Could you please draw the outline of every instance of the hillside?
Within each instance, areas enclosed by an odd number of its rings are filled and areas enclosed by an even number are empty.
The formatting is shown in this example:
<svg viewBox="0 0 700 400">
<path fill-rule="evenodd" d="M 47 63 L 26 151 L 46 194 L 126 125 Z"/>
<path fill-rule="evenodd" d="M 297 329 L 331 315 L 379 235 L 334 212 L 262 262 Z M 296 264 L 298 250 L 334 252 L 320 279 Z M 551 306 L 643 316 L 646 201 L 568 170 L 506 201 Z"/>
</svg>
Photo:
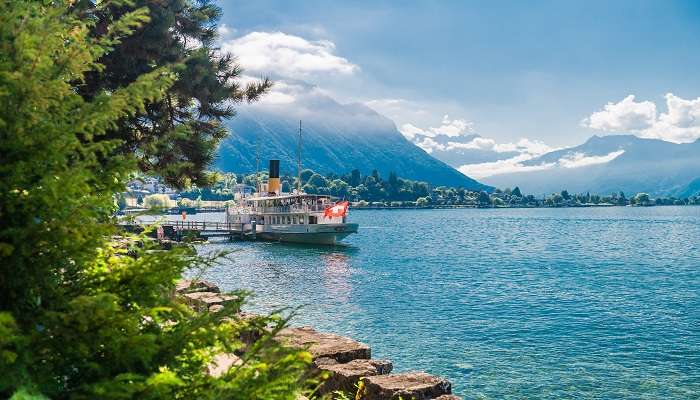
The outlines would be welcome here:
<svg viewBox="0 0 700 400">
<path fill-rule="evenodd" d="M 322 94 L 315 93 L 299 100 L 291 107 L 258 105 L 243 107 L 228 124 L 231 134 L 220 147 L 216 167 L 227 172 L 251 173 L 255 171 L 256 145 L 260 148 L 261 169 L 266 168 L 266 159 L 275 158 L 281 159 L 281 170 L 283 174 L 295 174 L 299 120 L 303 120 L 303 166 L 323 174 L 332 173 L 346 173 L 356 168 L 366 175 L 376 168 L 383 177 L 392 172 L 408 179 L 428 182 L 434 185 L 445 185 L 477 190 L 490 188 L 462 174 L 445 163 L 434 158 L 404 138 L 398 131 L 392 121 L 362 104 L 341 104 Z"/>
</svg>

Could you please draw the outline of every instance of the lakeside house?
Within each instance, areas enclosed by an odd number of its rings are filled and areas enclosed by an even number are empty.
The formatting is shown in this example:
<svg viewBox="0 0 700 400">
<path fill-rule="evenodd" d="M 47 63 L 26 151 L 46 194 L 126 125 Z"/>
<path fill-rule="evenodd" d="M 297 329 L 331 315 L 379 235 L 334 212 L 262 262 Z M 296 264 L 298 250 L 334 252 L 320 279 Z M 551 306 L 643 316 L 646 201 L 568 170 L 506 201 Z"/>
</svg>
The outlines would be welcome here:
<svg viewBox="0 0 700 400">
<path fill-rule="evenodd" d="M 148 195 L 151 194 L 165 194 L 171 196 L 175 195 L 177 191 L 164 183 L 160 179 L 153 177 L 141 177 L 130 180 L 127 184 L 127 189 L 130 194 Z"/>
</svg>

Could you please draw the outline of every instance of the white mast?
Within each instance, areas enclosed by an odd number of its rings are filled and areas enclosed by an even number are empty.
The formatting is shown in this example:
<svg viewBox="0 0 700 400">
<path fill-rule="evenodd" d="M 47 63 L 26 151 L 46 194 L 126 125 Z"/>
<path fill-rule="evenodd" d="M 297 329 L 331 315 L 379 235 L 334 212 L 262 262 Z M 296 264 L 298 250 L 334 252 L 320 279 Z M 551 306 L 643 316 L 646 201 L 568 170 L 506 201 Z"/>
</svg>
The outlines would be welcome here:
<svg viewBox="0 0 700 400">
<path fill-rule="evenodd" d="M 297 192 L 301 194 L 301 171 L 302 165 L 301 161 L 302 141 L 302 122 L 300 119 L 299 124 L 299 128 L 298 149 L 298 166 L 297 187 Z"/>
<path fill-rule="evenodd" d="M 260 154 L 260 144 L 259 137 L 256 143 L 256 172 L 255 176 L 256 182 L 256 192 L 259 197 L 260 194 L 260 185 L 259 174 Z"/>
</svg>

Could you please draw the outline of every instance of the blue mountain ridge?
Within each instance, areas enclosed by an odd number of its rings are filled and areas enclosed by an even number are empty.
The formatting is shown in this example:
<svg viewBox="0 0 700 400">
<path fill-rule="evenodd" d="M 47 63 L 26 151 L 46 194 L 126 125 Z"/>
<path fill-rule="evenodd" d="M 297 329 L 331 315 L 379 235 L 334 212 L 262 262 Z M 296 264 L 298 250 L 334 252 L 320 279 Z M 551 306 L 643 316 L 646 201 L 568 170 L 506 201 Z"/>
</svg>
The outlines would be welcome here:
<svg viewBox="0 0 700 400">
<path fill-rule="evenodd" d="M 624 151 L 620 155 L 608 162 L 592 165 L 573 168 L 567 168 L 560 164 L 544 170 L 503 174 L 485 178 L 484 182 L 500 187 L 510 187 L 518 185 L 524 192 L 540 194 L 556 192 L 565 189 L 575 192 L 585 192 L 608 193 L 622 191 L 631 193 L 646 192 L 655 195 L 683 195 L 693 190 L 691 183 L 700 178 L 700 141 L 678 144 L 656 139 L 648 139 L 630 135 L 613 135 L 609 136 L 594 136 L 581 145 L 551 152 L 521 163 L 526 166 L 540 166 L 555 163 L 562 159 L 577 157 L 603 157 L 615 152 Z"/>
<path fill-rule="evenodd" d="M 347 173 L 356 168 L 367 175 L 375 168 L 384 178 L 391 172 L 408 179 L 428 182 L 434 185 L 461 187 L 472 190 L 491 190 L 492 188 L 462 174 L 445 163 L 434 158 L 404 138 L 391 120 L 361 104 L 340 104 L 329 98 L 325 98 L 317 104 L 306 105 L 304 111 L 263 107 L 242 107 L 234 118 L 227 122 L 231 135 L 221 144 L 215 166 L 224 172 L 249 173 L 256 171 L 256 149 L 259 143 L 261 167 L 264 171 L 268 159 L 280 159 L 282 174 L 296 174 L 299 119 L 303 120 L 303 141 L 302 166 L 323 174 L 334 173 L 340 174 Z"/>
</svg>

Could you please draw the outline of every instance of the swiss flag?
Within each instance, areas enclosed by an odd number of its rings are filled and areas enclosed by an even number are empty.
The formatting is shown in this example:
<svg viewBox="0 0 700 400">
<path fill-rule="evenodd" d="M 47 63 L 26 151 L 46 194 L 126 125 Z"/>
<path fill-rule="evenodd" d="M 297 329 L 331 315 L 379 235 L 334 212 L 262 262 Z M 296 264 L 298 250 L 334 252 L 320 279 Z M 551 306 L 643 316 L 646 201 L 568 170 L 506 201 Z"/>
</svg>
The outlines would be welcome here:
<svg viewBox="0 0 700 400">
<path fill-rule="evenodd" d="M 324 211 L 324 218 L 342 217 L 345 216 L 349 207 L 349 202 L 347 201 L 337 203 L 333 206 L 326 207 Z"/>
</svg>

